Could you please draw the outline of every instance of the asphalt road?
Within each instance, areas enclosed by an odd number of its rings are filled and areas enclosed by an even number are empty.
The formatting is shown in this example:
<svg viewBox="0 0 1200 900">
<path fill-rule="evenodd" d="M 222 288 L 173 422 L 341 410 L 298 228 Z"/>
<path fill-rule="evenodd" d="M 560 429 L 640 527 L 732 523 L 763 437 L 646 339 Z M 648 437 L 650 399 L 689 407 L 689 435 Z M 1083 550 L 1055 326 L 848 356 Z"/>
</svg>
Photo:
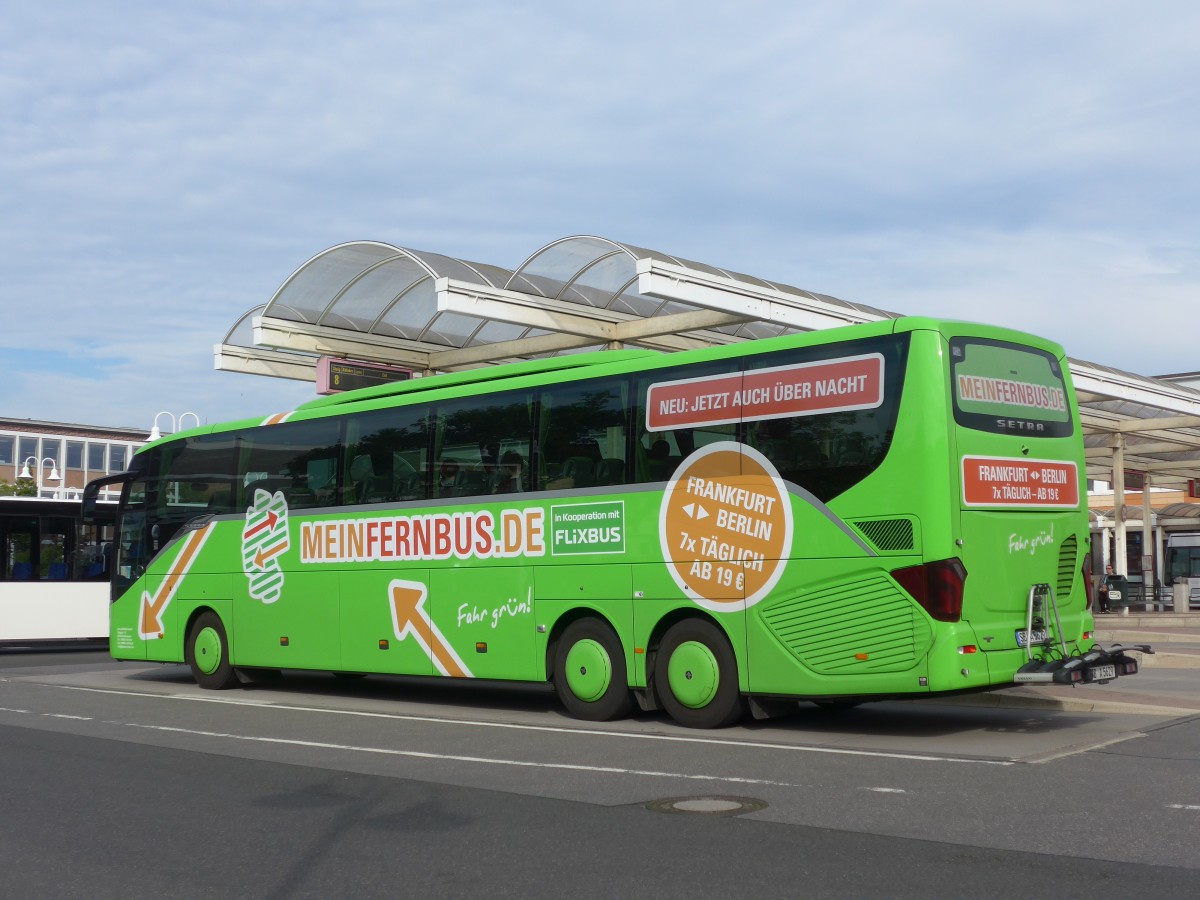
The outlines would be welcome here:
<svg viewBox="0 0 1200 900">
<path fill-rule="evenodd" d="M 98 897 L 559 896 L 608 897 L 624 893 L 715 896 L 1057 897 L 1136 892 L 1139 897 L 1193 897 L 1200 864 L 1200 717 L 878 703 L 839 715 L 811 712 L 713 733 L 682 730 L 657 714 L 599 726 L 567 719 L 547 691 L 383 678 L 344 683 L 326 676 L 290 675 L 274 687 L 226 692 L 200 692 L 181 667 L 114 663 L 102 653 L 2 654 L 0 658 L 0 767 L 6 813 L 0 818 L 0 870 L 10 897 Z"/>
</svg>

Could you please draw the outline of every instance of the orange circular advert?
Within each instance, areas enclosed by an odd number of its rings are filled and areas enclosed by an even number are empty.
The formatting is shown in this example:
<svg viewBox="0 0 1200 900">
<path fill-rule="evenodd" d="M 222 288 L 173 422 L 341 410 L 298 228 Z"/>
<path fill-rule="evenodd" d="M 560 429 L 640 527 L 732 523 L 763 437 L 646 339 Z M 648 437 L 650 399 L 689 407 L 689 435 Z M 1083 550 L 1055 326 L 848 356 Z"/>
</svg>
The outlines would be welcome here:
<svg viewBox="0 0 1200 900">
<path fill-rule="evenodd" d="M 732 611 L 748 608 L 766 596 L 782 574 L 791 547 L 793 523 L 789 496 L 775 467 L 759 451 L 738 442 L 721 442 L 704 447 L 684 460 L 665 490 L 660 513 L 660 541 L 670 574 L 687 596 L 700 605 L 713 611 Z"/>
</svg>

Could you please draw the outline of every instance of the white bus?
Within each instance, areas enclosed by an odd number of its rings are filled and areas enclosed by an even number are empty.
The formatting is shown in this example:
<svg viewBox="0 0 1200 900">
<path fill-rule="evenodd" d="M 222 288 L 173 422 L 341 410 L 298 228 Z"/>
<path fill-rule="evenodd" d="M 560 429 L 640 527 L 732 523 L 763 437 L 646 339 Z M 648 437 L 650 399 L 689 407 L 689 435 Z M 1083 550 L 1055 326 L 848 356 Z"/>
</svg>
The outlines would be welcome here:
<svg viewBox="0 0 1200 900">
<path fill-rule="evenodd" d="M 1200 607 L 1200 533 L 1170 533 L 1167 538 L 1166 559 L 1166 584 L 1171 585 L 1182 582 L 1188 585 L 1189 609 Z"/>
<path fill-rule="evenodd" d="M 0 644 L 8 645 L 41 642 L 106 640 L 109 628 L 109 593 L 106 545 L 111 539 L 111 525 L 83 525 L 79 501 L 47 500 L 30 497 L 1 497 L 0 502 Z"/>
</svg>

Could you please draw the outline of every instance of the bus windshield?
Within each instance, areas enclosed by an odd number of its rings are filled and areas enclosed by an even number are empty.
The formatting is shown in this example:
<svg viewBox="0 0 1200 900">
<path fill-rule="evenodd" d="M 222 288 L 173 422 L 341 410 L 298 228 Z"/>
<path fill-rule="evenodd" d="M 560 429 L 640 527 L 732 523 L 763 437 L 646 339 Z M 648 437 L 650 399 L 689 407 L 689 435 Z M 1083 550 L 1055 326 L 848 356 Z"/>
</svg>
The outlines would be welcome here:
<svg viewBox="0 0 1200 900">
<path fill-rule="evenodd" d="M 1167 549 L 1167 571 L 1171 579 L 1200 578 L 1200 546 L 1177 546 Z"/>
<path fill-rule="evenodd" d="M 1050 353 L 1002 341 L 961 337 L 951 340 L 950 347 L 955 420 L 962 426 L 996 433 L 1020 433 L 1028 436 L 1055 437 L 1069 436 L 1074 432 L 1060 362 Z"/>
</svg>

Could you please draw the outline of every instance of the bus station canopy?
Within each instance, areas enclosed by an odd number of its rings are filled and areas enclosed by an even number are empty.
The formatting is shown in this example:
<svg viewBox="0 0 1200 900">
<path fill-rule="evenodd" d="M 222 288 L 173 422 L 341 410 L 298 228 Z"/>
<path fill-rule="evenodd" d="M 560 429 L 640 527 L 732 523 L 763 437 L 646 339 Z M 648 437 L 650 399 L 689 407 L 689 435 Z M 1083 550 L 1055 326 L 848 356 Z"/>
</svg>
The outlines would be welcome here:
<svg viewBox="0 0 1200 900">
<path fill-rule="evenodd" d="M 571 236 L 548 243 L 512 270 L 379 242 L 351 242 L 328 248 L 298 267 L 266 303 L 245 313 L 215 348 L 216 369 L 315 382 L 319 356 L 406 367 L 427 374 L 586 350 L 645 347 L 669 352 L 898 317 L 894 313 L 595 236 Z M 1147 377 L 1072 358 L 1069 366 L 1080 403 L 1089 478 L 1112 481 L 1119 495 L 1128 472 L 1156 487 L 1183 487 L 1188 479 L 1200 479 L 1200 391 L 1177 379 Z"/>
</svg>

